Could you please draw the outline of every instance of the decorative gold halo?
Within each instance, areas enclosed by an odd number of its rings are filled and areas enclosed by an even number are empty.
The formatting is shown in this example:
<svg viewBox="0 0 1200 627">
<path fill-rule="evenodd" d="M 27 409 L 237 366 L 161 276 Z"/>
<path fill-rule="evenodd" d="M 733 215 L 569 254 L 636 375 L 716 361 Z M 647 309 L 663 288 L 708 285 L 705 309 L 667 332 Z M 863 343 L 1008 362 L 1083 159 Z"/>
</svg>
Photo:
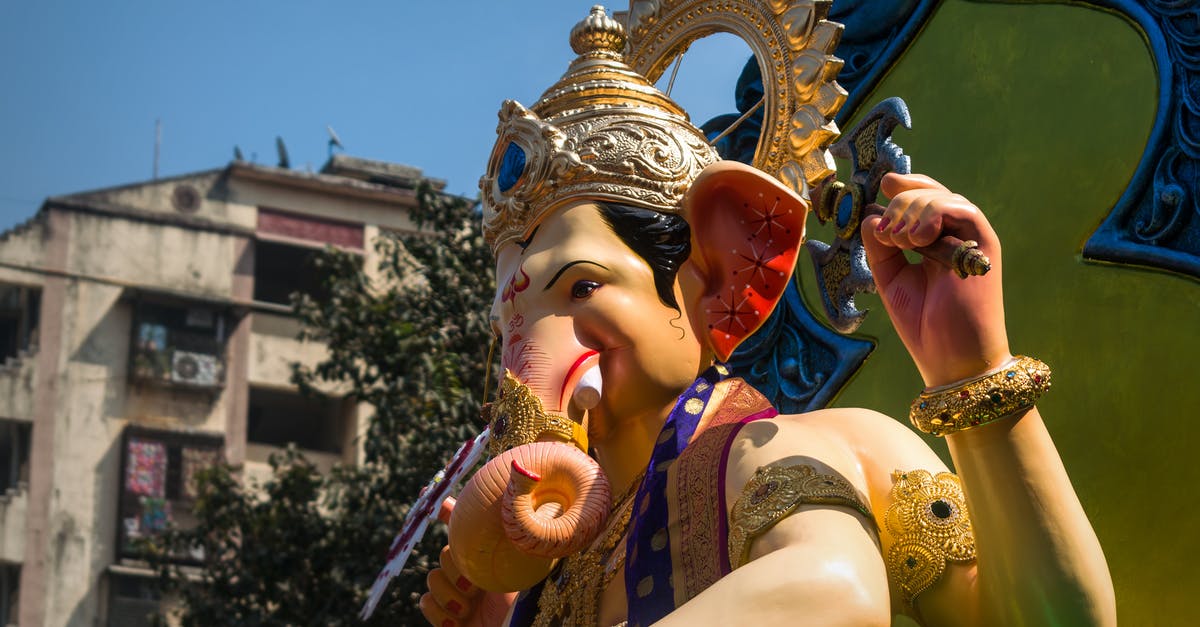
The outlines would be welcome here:
<svg viewBox="0 0 1200 627">
<path fill-rule="evenodd" d="M 809 189 L 836 172 L 828 147 L 840 136 L 833 118 L 848 95 L 834 80 L 844 63 L 833 54 L 844 27 L 826 20 L 832 1 L 824 0 L 631 0 L 630 10 L 613 15 L 626 24 L 628 43 L 625 57 L 629 66 L 655 83 L 669 65 L 697 39 L 723 31 L 742 38 L 757 57 L 763 78 L 765 105 L 761 136 L 752 166 L 771 174 L 806 197 Z"/>
</svg>

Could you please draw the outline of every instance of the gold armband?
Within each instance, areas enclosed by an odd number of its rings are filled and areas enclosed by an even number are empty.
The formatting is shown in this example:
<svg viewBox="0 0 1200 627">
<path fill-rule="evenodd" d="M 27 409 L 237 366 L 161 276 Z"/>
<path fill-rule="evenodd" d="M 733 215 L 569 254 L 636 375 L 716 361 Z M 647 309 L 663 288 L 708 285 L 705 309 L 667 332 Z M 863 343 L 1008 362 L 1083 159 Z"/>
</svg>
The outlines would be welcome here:
<svg viewBox="0 0 1200 627">
<path fill-rule="evenodd" d="M 745 487 L 731 510 L 728 544 L 731 565 L 735 570 L 747 561 L 751 541 L 791 514 L 802 504 L 820 504 L 849 507 L 871 519 L 870 511 L 851 484 L 839 475 L 819 474 L 810 465 L 797 465 L 788 467 L 770 466 L 760 467 Z"/>
<path fill-rule="evenodd" d="M 1050 368 L 1040 361 L 1031 357 L 1019 356 L 998 371 L 953 385 L 922 392 L 910 407 L 910 420 L 917 429 L 936 436 L 941 436 L 975 427 L 1032 407 L 1040 396 L 1050 388 Z"/>
<path fill-rule="evenodd" d="M 960 481 L 956 475 L 945 471 L 934 476 L 926 470 L 893 471 L 892 503 L 885 514 L 885 525 L 893 540 L 885 559 L 890 580 L 899 586 L 905 602 L 911 605 L 914 598 L 938 580 L 945 571 L 947 561 L 964 562 L 975 559 L 976 549 L 972 528 Z"/>
<path fill-rule="evenodd" d="M 483 417 L 488 421 L 491 437 L 488 446 L 488 453 L 494 456 L 514 447 L 539 441 L 549 436 L 553 439 L 571 443 L 587 453 L 587 435 L 581 424 L 567 417 L 546 413 L 541 402 L 526 385 L 522 384 L 511 372 L 506 370 L 499 399 L 484 406 Z"/>
</svg>

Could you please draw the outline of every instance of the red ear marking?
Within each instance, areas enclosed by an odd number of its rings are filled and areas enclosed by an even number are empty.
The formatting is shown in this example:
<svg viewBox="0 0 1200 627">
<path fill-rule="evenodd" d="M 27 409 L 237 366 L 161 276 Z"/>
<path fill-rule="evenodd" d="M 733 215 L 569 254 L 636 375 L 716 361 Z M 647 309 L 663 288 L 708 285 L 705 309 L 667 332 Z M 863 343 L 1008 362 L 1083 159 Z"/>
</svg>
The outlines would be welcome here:
<svg viewBox="0 0 1200 627">
<path fill-rule="evenodd" d="M 770 315 L 785 289 L 797 259 L 808 208 L 808 203 L 766 173 L 739 163 L 722 161 L 705 168 L 684 199 L 684 208 L 693 232 L 693 259 L 706 275 L 706 292 L 702 299 L 709 342 L 719 360 L 727 360 L 737 345 L 755 332 Z"/>
</svg>

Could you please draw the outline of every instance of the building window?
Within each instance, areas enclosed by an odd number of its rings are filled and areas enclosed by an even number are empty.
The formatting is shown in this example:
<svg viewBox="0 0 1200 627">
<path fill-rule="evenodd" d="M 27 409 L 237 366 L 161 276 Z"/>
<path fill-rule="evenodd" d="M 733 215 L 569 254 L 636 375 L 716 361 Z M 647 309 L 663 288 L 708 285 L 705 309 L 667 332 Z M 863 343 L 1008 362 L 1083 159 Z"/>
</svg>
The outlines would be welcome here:
<svg viewBox="0 0 1200 627">
<path fill-rule="evenodd" d="M 20 612 L 20 608 L 17 602 L 20 597 L 20 566 L 15 563 L 0 562 L 0 620 L 4 621 L 4 625 L 17 625 L 17 617 Z"/>
<path fill-rule="evenodd" d="M 140 556 L 138 542 L 157 535 L 169 526 L 186 529 L 195 525 L 192 508 L 197 494 L 196 474 L 223 461 L 222 450 L 223 440 L 220 436 L 147 429 L 140 427 L 127 427 L 124 438 L 118 525 L 120 557 L 136 558 Z M 179 562 L 192 562 L 201 559 L 199 555 L 176 555 Z"/>
<path fill-rule="evenodd" d="M 40 308 L 41 289 L 14 285 L 0 284 L 0 365 L 12 358 L 18 358 L 22 355 L 36 350 L 37 340 L 37 330 Z"/>
<path fill-rule="evenodd" d="M 285 305 L 291 305 L 291 293 L 298 292 L 317 295 L 322 293 L 322 287 L 313 265 L 313 260 L 322 250 L 318 248 L 292 245 L 261 240 L 256 242 L 255 257 L 254 300 Z"/>
<path fill-rule="evenodd" d="M 19 597 L 20 565 L 0 562 L 0 618 L 4 625 L 18 625 L 19 607 L 18 603 Z"/>
<path fill-rule="evenodd" d="M 107 626 L 112 627 L 150 627 L 156 624 L 155 617 L 162 615 L 162 598 L 156 587 L 154 577 L 110 573 L 110 599 Z"/>
<path fill-rule="evenodd" d="M 208 307 L 138 302 L 135 308 L 131 355 L 131 376 L 134 381 L 207 389 L 222 387 L 224 379 L 224 348 L 227 322 L 224 312 Z"/>
<path fill-rule="evenodd" d="M 348 419 L 346 402 L 340 399 L 306 397 L 295 391 L 251 387 L 249 395 L 247 438 L 249 442 L 280 447 L 295 444 L 298 448 L 340 455 L 344 449 Z"/>
<path fill-rule="evenodd" d="M 28 485 L 29 475 L 31 424 L 10 420 L 0 420 L 0 492 L 6 492 L 10 490 L 19 490 Z"/>
</svg>

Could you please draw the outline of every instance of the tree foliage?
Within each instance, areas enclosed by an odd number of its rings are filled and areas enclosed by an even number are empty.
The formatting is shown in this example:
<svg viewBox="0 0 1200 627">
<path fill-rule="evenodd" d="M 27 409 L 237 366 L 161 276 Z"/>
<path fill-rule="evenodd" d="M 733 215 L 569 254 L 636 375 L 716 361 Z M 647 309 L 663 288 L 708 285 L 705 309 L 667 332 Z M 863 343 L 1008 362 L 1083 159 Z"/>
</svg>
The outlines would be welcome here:
<svg viewBox="0 0 1200 627">
<path fill-rule="evenodd" d="M 381 235 L 373 245 L 378 263 L 364 269 L 361 256 L 329 249 L 315 260 L 323 293 L 295 295 L 294 302 L 304 328 L 301 339 L 326 343 L 329 358 L 312 368 L 294 366 L 293 380 L 306 394 L 333 385 L 374 410 L 362 444 L 364 463 L 339 467 L 324 476 L 296 450 L 272 458 L 273 477 L 262 486 L 245 485 L 233 469 L 217 468 L 201 474 L 200 496 L 195 503 L 196 528 L 169 532 L 158 549 L 161 577 L 180 601 L 183 625 L 359 625 L 357 614 L 412 500 L 460 444 L 477 433 L 480 401 L 491 337 L 488 313 L 494 292 L 493 259 L 483 239 L 475 205 L 422 186 L 417 191 L 419 206 L 412 213 L 415 232 Z M 416 603 L 446 535 L 436 524 L 396 579 L 369 625 L 422 624 Z M 202 551 L 198 576 L 163 560 L 165 555 L 198 554 Z"/>
</svg>

